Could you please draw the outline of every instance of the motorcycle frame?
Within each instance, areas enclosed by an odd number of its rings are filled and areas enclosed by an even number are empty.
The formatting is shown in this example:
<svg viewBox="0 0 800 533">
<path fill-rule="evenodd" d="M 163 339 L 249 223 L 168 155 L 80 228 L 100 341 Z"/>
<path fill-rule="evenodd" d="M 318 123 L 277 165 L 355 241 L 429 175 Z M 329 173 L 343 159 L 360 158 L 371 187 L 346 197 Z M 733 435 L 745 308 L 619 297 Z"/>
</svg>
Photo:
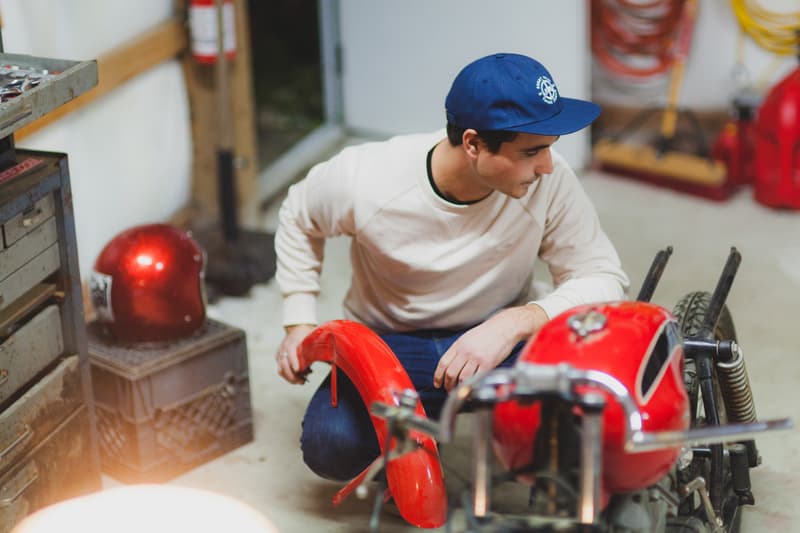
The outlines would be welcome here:
<svg viewBox="0 0 800 533">
<path fill-rule="evenodd" d="M 487 374 L 476 375 L 457 386 L 449 395 L 443 407 L 438 424 L 408 413 L 391 415 L 379 402 L 371 406 L 375 416 L 399 416 L 402 420 L 401 426 L 434 435 L 439 442 L 446 443 L 453 439 L 457 416 L 468 402 L 474 409 L 476 418 L 471 462 L 472 490 L 469 512 L 477 519 L 486 518 L 491 514 L 492 410 L 495 403 L 517 399 L 529 402 L 555 397 L 580 407 L 582 413 L 579 458 L 578 500 L 574 517 L 565 521 L 586 526 L 597 525 L 600 511 L 600 481 L 602 477 L 602 416 L 606 403 L 600 389 L 610 394 L 623 408 L 626 420 L 624 446 L 629 454 L 680 446 L 696 447 L 708 443 L 710 451 L 710 480 L 701 479 L 690 490 L 699 490 L 707 518 L 715 529 L 720 528 L 728 517 L 721 517 L 724 483 L 724 444 L 743 443 L 763 432 L 790 429 L 793 423 L 787 418 L 774 420 L 722 425 L 719 415 L 717 383 L 713 378 L 716 362 L 731 360 L 737 347 L 732 341 L 715 339 L 714 332 L 741 259 L 739 252 L 732 248 L 714 291 L 699 334 L 683 340 L 684 353 L 696 362 L 706 424 L 683 431 L 646 432 L 642 430 L 642 416 L 626 387 L 613 376 L 599 371 L 577 369 L 567 364 L 551 365 L 521 363 L 512 368 L 495 370 Z M 650 301 L 672 251 L 672 247 L 658 252 L 644 281 L 638 301 Z M 566 523 L 563 518 L 537 516 L 539 522 Z M 748 454 L 752 466 L 755 447 L 751 439 Z M 584 385 L 590 385 L 593 389 L 578 391 Z"/>
</svg>

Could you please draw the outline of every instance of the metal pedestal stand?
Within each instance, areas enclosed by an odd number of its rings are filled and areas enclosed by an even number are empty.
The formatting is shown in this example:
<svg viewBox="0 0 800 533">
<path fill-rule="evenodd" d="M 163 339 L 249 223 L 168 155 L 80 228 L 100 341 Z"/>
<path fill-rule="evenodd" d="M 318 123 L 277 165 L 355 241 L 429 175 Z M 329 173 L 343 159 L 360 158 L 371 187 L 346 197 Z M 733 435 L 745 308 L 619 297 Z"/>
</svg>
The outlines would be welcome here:
<svg viewBox="0 0 800 533">
<path fill-rule="evenodd" d="M 209 300 L 213 302 L 219 295 L 238 296 L 245 295 L 253 285 L 267 281 L 275 274 L 274 235 L 256 230 L 244 230 L 239 227 L 237 212 L 237 199 L 234 167 L 233 138 L 230 116 L 228 66 L 224 48 L 224 41 L 222 0 L 216 0 L 217 18 L 217 36 L 218 56 L 215 65 L 215 73 L 219 135 L 217 153 L 218 190 L 220 223 L 218 227 L 194 230 L 193 236 L 207 252 L 206 282 Z"/>
</svg>

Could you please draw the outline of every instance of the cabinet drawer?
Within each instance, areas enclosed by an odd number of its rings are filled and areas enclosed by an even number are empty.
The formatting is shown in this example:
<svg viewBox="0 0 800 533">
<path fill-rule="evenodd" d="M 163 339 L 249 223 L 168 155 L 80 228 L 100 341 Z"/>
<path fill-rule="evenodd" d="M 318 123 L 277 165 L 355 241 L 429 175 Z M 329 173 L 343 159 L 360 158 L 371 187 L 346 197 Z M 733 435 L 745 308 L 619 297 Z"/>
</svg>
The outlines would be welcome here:
<svg viewBox="0 0 800 533">
<path fill-rule="evenodd" d="M 20 461 L 17 467 L 0 477 L 0 533 L 7 533 L 27 515 L 48 505 L 101 489 L 99 477 L 87 465 L 87 461 L 91 454 L 89 417 L 86 407 L 82 407 L 74 413 L 44 441 Z"/>
<path fill-rule="evenodd" d="M 56 294 L 56 285 L 48 283 L 41 283 L 36 285 L 11 305 L 6 307 L 0 311 L 0 342 L 12 334 L 27 317 L 32 315 Z"/>
<path fill-rule="evenodd" d="M 73 355 L 66 359 L 7 409 L 0 414 L 0 477 L 5 472 L 30 450 L 45 439 L 57 426 L 81 405 L 82 400 L 78 356 Z"/>
<path fill-rule="evenodd" d="M 63 352 L 64 347 L 59 308 L 55 305 L 50 305 L 43 310 L 3 342 L 0 346 L 0 403 L 8 398 Z"/>
<path fill-rule="evenodd" d="M 37 284 L 59 269 L 60 261 L 58 243 L 55 243 L 6 278 L 0 281 L 0 310 L 4 309 Z"/>
<path fill-rule="evenodd" d="M 57 241 L 57 234 L 56 221 L 55 217 L 50 217 L 40 225 L 10 246 L 0 251 L 0 281 L 6 278 L 32 259 L 41 253 Z"/>
<path fill-rule="evenodd" d="M 23 236 L 39 226 L 46 220 L 54 216 L 54 203 L 52 195 L 47 195 L 39 200 L 31 207 L 9 219 L 2 227 L 5 247 L 9 247 Z"/>
</svg>

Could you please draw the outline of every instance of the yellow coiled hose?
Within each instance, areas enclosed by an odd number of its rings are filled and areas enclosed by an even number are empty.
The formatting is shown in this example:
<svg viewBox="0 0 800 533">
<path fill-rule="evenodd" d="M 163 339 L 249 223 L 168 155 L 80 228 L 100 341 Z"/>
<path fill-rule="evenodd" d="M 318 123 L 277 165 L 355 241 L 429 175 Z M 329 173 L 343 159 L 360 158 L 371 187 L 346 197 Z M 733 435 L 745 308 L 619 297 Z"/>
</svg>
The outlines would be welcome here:
<svg viewBox="0 0 800 533">
<path fill-rule="evenodd" d="M 731 0 L 732 8 L 744 32 L 748 35 L 761 47 L 773 53 L 780 55 L 791 55 L 799 53 L 798 44 L 800 40 L 800 11 L 794 12 L 779 12 L 771 11 L 762 7 L 757 0 Z"/>
</svg>

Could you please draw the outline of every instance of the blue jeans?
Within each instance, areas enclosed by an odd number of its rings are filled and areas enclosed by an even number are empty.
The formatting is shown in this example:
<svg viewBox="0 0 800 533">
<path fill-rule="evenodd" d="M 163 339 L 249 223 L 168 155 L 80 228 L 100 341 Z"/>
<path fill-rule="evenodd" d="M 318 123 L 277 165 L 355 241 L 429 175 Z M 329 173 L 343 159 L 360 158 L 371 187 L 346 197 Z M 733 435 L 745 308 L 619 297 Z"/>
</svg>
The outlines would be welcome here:
<svg viewBox="0 0 800 533">
<path fill-rule="evenodd" d="M 368 466 L 380 453 L 378 441 L 367 409 L 355 387 L 343 372 L 339 371 L 337 377 L 338 407 L 331 407 L 330 374 L 322 383 L 311 399 L 302 423 L 301 446 L 304 461 L 317 475 L 329 479 L 343 481 L 352 479 Z M 433 375 L 440 359 L 449 348 L 468 329 L 461 330 L 429 330 L 381 335 L 405 369 L 417 391 L 429 418 L 437 420 L 447 395 L 447 390 L 433 387 Z M 499 366 L 504 367 L 513 365 L 524 343 L 520 342 Z"/>
</svg>

